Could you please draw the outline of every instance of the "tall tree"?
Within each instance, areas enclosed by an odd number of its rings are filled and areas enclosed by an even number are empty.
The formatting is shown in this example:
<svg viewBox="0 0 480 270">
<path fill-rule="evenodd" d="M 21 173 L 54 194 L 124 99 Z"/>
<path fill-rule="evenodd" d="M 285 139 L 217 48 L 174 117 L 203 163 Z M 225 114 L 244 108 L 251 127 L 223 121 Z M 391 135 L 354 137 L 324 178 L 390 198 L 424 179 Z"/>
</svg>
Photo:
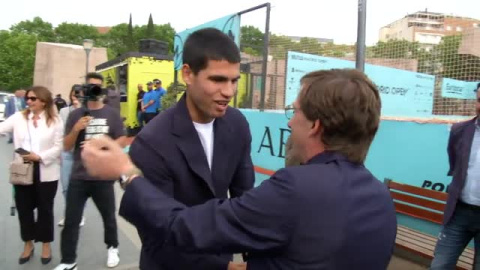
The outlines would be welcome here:
<svg viewBox="0 0 480 270">
<path fill-rule="evenodd" d="M 12 33 L 5 31 L 0 31 L 0 89 L 13 90 L 23 87 L 31 86 L 33 83 L 33 75 L 35 58 L 36 44 L 38 40 L 36 34 L 32 34 L 20 32 Z"/>
<path fill-rule="evenodd" d="M 263 42 L 264 34 L 257 28 L 253 26 L 242 26 L 241 29 L 241 37 L 240 46 L 242 51 L 251 55 L 255 55 L 256 56 L 261 55 L 263 48 Z"/>
<path fill-rule="evenodd" d="M 151 36 L 148 35 L 148 26 L 142 25 L 144 26 L 137 27 L 135 32 L 134 33 L 134 39 L 137 45 L 140 39 L 143 39 L 150 38 L 163 41 L 168 43 L 168 50 L 170 54 L 173 54 L 173 42 L 174 36 L 176 32 L 170 24 L 164 24 L 162 25 L 154 25 L 154 29 L 153 33 L 155 33 Z"/>
<path fill-rule="evenodd" d="M 26 34 L 31 34 L 36 36 L 39 41 L 54 42 L 55 40 L 55 34 L 53 29 L 52 24 L 44 21 L 39 17 L 34 17 L 33 21 L 25 20 L 27 21 L 22 21 L 17 24 L 13 25 L 10 29 L 13 34 L 23 33 Z"/>
<path fill-rule="evenodd" d="M 128 49 L 129 51 L 133 51 L 134 49 L 133 31 L 132 16 L 132 14 L 130 13 L 129 23 L 128 28 L 128 32 L 127 37 L 128 41 L 127 46 L 128 44 Z"/>
<path fill-rule="evenodd" d="M 152 14 L 150 14 L 148 22 L 147 29 L 146 37 L 148 38 L 152 38 L 154 37 L 154 33 L 155 29 L 154 30 L 154 25 L 152 17 Z"/>
<path fill-rule="evenodd" d="M 449 36 L 443 37 L 439 45 L 434 48 L 433 53 L 440 63 L 442 72 L 441 73 L 443 77 L 469 81 L 476 81 L 480 80 L 480 58 L 472 55 L 464 55 L 457 53 L 463 37 L 462 35 L 456 35 L 454 36 Z"/>
<path fill-rule="evenodd" d="M 97 41 L 100 35 L 96 27 L 89 25 L 74 23 L 68 23 L 64 22 L 57 26 L 54 31 L 56 38 L 56 42 L 81 45 L 84 39 L 91 39 Z M 96 44 L 97 47 L 100 44 Z"/>
</svg>

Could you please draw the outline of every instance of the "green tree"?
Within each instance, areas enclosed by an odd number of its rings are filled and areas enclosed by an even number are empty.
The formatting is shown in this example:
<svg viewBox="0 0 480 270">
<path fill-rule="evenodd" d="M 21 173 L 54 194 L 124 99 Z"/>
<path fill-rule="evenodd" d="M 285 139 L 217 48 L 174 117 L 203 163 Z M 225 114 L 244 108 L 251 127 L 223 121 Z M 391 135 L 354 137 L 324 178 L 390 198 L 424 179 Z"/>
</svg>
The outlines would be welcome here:
<svg viewBox="0 0 480 270">
<path fill-rule="evenodd" d="M 134 49 L 133 31 L 132 16 L 132 14 L 130 14 L 128 29 L 127 37 L 128 41 L 128 45 L 127 43 L 128 49 L 129 51 L 133 51 Z"/>
<path fill-rule="evenodd" d="M 32 34 L 20 32 L 10 33 L 7 31 L 0 31 L 0 89 L 6 89 L 11 91 L 22 87 L 31 86 L 33 83 L 33 74 L 35 57 L 36 45 L 38 36 L 36 34 Z"/>
<path fill-rule="evenodd" d="M 107 47 L 109 52 L 109 59 L 114 58 L 120 55 L 129 51 L 127 46 L 128 42 L 128 24 L 124 23 L 112 27 L 109 32 L 102 36 L 101 44 L 105 47 Z"/>
<path fill-rule="evenodd" d="M 10 29 L 13 34 L 19 34 L 19 33 L 35 35 L 38 41 L 53 42 L 55 41 L 55 34 L 53 29 L 52 24 L 44 21 L 39 17 L 35 17 L 32 21 L 26 20 L 27 21 L 22 21 L 17 24 L 13 25 Z"/>
<path fill-rule="evenodd" d="M 453 36 L 447 36 L 443 37 L 439 45 L 435 47 L 432 53 L 438 60 L 439 64 L 441 67 L 441 74 L 443 77 L 469 81 L 473 81 L 480 80 L 480 69 L 478 68 L 480 65 L 480 58 L 472 55 L 467 55 L 459 54 L 458 52 L 462 39 L 462 35 L 457 35 Z"/>
<path fill-rule="evenodd" d="M 177 103 L 177 97 L 178 95 L 186 90 L 186 86 L 183 84 L 179 84 L 179 82 L 176 86 L 173 82 L 167 88 L 167 92 L 165 96 L 162 99 L 162 111 L 163 111 L 169 108 Z"/>
<path fill-rule="evenodd" d="M 292 39 L 286 36 L 280 35 L 272 34 L 270 35 L 269 48 L 270 46 L 269 54 L 273 56 L 276 59 L 285 59 L 287 51 L 299 51 L 296 45 L 297 45 Z"/>
<path fill-rule="evenodd" d="M 154 36 L 154 30 L 155 32 L 154 25 L 152 15 L 153 14 L 150 14 L 147 27 L 146 36 L 148 38 L 153 38 Z"/>
<path fill-rule="evenodd" d="M 150 38 L 167 42 L 168 46 L 168 50 L 169 54 L 173 55 L 173 46 L 175 31 L 171 26 L 170 24 L 165 24 L 161 25 L 154 25 L 154 27 L 153 36 L 149 36 L 148 33 L 148 26 L 144 25 L 136 28 L 135 32 L 134 33 L 134 39 L 138 47 L 139 40 L 144 39 Z"/>
<path fill-rule="evenodd" d="M 412 42 L 405 40 L 398 40 L 389 40 L 386 42 L 380 41 L 374 46 L 370 48 L 372 57 L 379 58 L 395 59 L 402 58 L 406 59 L 417 58 L 420 51 L 420 44 L 417 42 Z"/>
<path fill-rule="evenodd" d="M 242 51 L 248 54 L 257 56 L 262 54 L 263 49 L 264 35 L 259 29 L 253 26 L 242 26 L 241 29 L 241 37 L 240 46 Z"/>
<path fill-rule="evenodd" d="M 75 23 L 71 23 L 63 22 L 54 29 L 56 42 L 61 43 L 74 44 L 78 45 L 82 45 L 84 39 L 91 39 L 95 41 L 95 46 L 98 46 L 97 41 L 100 35 L 96 27 L 89 25 Z"/>
</svg>

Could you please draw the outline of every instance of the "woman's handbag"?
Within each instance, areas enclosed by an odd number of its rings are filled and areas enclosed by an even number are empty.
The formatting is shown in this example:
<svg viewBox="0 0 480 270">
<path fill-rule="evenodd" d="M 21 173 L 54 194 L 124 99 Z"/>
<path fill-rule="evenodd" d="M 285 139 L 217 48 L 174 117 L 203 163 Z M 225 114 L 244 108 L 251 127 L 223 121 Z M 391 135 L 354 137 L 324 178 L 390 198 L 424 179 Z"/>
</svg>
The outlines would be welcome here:
<svg viewBox="0 0 480 270">
<path fill-rule="evenodd" d="M 10 183 L 14 185 L 32 185 L 33 183 L 33 174 L 34 166 L 33 162 L 24 163 L 23 159 L 19 158 L 17 158 L 12 162 L 10 164 Z"/>
<path fill-rule="evenodd" d="M 32 185 L 33 183 L 33 176 L 34 166 L 33 162 L 26 162 L 21 158 L 15 158 L 10 164 L 10 180 L 9 182 L 13 185 Z M 29 130 L 28 121 L 27 119 L 27 127 L 29 135 L 30 143 L 30 147 L 31 145 L 31 135 Z"/>
</svg>

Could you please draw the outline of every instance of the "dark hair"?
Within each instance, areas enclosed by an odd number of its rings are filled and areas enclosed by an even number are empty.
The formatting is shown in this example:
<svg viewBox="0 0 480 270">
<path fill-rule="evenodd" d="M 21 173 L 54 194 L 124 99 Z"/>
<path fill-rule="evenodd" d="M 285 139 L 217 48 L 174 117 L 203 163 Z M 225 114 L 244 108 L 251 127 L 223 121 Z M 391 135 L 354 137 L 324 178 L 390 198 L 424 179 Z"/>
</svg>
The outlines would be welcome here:
<svg viewBox="0 0 480 270">
<path fill-rule="evenodd" d="M 103 76 L 100 74 L 95 72 L 91 72 L 86 75 L 86 81 L 88 81 L 90 79 L 98 79 L 102 81 L 103 83 L 104 79 Z"/>
<path fill-rule="evenodd" d="M 194 32 L 187 38 L 183 50 L 183 63 L 188 65 L 195 75 L 200 71 L 206 68 L 209 60 L 225 60 L 231 63 L 240 63 L 241 59 L 239 50 L 234 41 L 228 36 L 217 29 L 213 28 L 205 28 Z"/>
<path fill-rule="evenodd" d="M 82 87 L 82 85 L 78 84 L 74 84 L 73 86 L 72 84 L 71 92 L 70 90 L 69 97 L 70 105 L 73 105 L 72 94 L 72 93 L 76 91 L 80 91 Z"/>
<path fill-rule="evenodd" d="M 46 116 L 46 121 L 48 127 L 51 123 L 54 122 L 57 116 L 56 110 L 55 110 L 53 105 L 54 105 L 51 91 L 46 88 L 47 87 L 39 86 L 33 86 L 26 92 L 25 97 L 28 97 L 28 94 L 31 92 L 35 93 L 36 97 L 41 101 L 45 103 L 45 107 L 44 109 Z M 24 118 L 27 119 L 31 111 L 28 108 L 23 111 Z"/>
<path fill-rule="evenodd" d="M 363 163 L 379 126 L 381 110 L 381 102 L 378 90 L 365 74 L 355 69 L 335 69 L 311 72 L 301 79 L 302 87 L 299 97 L 300 110 L 304 113 L 305 117 L 311 121 L 319 120 L 322 128 L 321 140 L 326 150 L 339 152 L 347 157 L 353 163 Z"/>
</svg>

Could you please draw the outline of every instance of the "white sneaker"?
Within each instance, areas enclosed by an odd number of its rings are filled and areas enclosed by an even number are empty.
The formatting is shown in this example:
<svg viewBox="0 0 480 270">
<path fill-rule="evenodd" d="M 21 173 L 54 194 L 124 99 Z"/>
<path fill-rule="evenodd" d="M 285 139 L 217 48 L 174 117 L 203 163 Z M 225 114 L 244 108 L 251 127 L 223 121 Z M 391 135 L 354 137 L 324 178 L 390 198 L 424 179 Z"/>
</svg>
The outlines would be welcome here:
<svg viewBox="0 0 480 270">
<path fill-rule="evenodd" d="M 65 264 L 63 263 L 59 265 L 53 270 L 78 270 L 77 265 L 77 263 L 69 264 Z"/>
<path fill-rule="evenodd" d="M 79 225 L 81 227 L 83 227 L 85 224 L 85 219 L 83 215 L 82 218 L 82 219 Z"/>
<path fill-rule="evenodd" d="M 118 248 L 110 247 L 108 250 L 108 256 L 107 263 L 107 267 L 111 268 L 116 267 L 119 263 L 120 261 Z"/>
</svg>

